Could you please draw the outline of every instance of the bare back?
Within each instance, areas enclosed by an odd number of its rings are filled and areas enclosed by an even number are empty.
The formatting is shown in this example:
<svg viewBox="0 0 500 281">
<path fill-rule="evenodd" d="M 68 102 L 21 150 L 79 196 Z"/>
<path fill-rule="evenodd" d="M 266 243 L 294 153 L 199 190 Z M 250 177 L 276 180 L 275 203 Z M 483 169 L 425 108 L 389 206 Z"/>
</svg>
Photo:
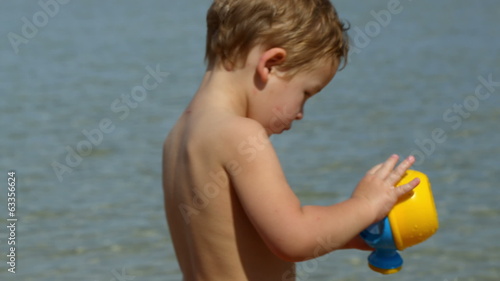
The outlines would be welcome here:
<svg viewBox="0 0 500 281">
<path fill-rule="evenodd" d="M 224 124 L 235 124 L 239 117 L 203 107 L 198 110 L 187 110 L 181 117 L 165 141 L 163 157 L 163 183 L 165 206 L 169 228 L 179 264 L 184 276 L 185 281 L 205 281 L 214 280 L 221 281 L 254 280 L 258 281 L 275 280 L 294 280 L 295 264 L 280 259 L 269 250 L 249 220 L 242 207 L 232 186 L 230 178 L 231 173 L 238 173 L 239 166 L 235 165 L 228 169 L 227 163 L 232 159 L 225 140 L 230 132 Z"/>
</svg>

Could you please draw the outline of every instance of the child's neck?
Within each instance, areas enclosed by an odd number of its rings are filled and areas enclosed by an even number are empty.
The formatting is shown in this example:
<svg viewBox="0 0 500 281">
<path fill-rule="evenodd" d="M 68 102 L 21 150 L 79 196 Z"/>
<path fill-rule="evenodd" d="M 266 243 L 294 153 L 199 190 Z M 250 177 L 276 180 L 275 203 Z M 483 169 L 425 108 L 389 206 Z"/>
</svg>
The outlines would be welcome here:
<svg viewBox="0 0 500 281">
<path fill-rule="evenodd" d="M 233 70 L 229 71 L 223 68 L 207 69 L 200 86 L 189 107 L 197 107 L 199 103 L 200 105 L 221 108 L 236 115 L 246 117 L 248 112 L 248 86 L 252 86 L 245 79 L 244 69 L 238 70 Z"/>
</svg>

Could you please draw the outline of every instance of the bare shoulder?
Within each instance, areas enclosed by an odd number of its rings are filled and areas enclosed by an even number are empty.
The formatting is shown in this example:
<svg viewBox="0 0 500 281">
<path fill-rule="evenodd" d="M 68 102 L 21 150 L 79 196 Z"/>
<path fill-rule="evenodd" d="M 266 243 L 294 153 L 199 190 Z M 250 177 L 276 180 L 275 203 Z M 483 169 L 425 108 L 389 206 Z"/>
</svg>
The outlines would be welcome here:
<svg viewBox="0 0 500 281">
<path fill-rule="evenodd" d="M 268 137 L 264 128 L 260 123 L 252 119 L 243 117 L 236 117 L 230 119 L 222 129 L 227 136 L 227 141 L 241 142 L 243 140 L 250 138 L 254 136 L 263 138 L 265 136 L 267 140 Z"/>
<path fill-rule="evenodd" d="M 231 160 L 236 160 L 240 162 L 247 162 L 255 159 L 257 152 L 272 147 L 268 136 L 264 127 L 256 121 L 248 118 L 239 117 L 237 118 L 233 118 L 221 128 L 221 132 L 224 136 L 225 150 L 231 153 Z"/>
</svg>

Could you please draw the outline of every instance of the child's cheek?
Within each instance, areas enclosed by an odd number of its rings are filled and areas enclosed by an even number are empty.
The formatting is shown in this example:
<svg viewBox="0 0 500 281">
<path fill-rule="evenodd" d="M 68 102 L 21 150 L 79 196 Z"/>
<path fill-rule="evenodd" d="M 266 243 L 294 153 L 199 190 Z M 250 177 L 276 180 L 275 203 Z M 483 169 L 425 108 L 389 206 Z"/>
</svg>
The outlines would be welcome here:
<svg viewBox="0 0 500 281">
<path fill-rule="evenodd" d="M 289 103 L 288 104 L 282 105 L 278 105 L 274 106 L 272 111 L 273 119 L 277 119 L 281 121 L 282 123 L 287 124 L 294 120 L 296 116 L 300 109 L 301 108 L 297 109 L 295 104 Z"/>
</svg>

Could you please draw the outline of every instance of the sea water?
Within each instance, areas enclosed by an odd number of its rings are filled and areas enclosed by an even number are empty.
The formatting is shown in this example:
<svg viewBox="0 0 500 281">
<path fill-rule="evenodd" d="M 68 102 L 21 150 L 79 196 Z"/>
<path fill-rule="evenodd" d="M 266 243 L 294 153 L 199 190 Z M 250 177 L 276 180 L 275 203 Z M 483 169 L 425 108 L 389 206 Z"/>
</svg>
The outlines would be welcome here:
<svg viewBox="0 0 500 281">
<path fill-rule="evenodd" d="M 8 228 L 0 227 L 0 280 L 182 280 L 164 216 L 161 185 L 161 151 L 164 138 L 198 86 L 204 71 L 205 14 L 210 2 L 201 0 L 145 1 L 1 1 L 0 6 L 0 126 L 1 217 L 7 227 L 7 171 L 16 170 L 17 179 L 16 274 L 7 272 Z M 306 105 L 304 120 L 296 123 L 291 131 L 272 138 L 290 184 L 304 204 L 329 205 L 346 199 L 367 170 L 393 153 L 416 155 L 418 163 L 414 168 L 427 174 L 431 180 L 441 227 L 431 239 L 402 252 L 405 263 L 402 271 L 393 276 L 382 276 L 366 267 L 368 252 L 349 250 L 336 252 L 298 265 L 299 280 L 500 280 L 500 204 L 500 145 L 500 38 L 497 33 L 500 22 L 500 5 L 498 1 L 405 1 L 388 0 L 373 2 L 334 1 L 341 16 L 351 24 L 352 50 L 347 68 L 337 74 L 332 83 Z"/>
</svg>

